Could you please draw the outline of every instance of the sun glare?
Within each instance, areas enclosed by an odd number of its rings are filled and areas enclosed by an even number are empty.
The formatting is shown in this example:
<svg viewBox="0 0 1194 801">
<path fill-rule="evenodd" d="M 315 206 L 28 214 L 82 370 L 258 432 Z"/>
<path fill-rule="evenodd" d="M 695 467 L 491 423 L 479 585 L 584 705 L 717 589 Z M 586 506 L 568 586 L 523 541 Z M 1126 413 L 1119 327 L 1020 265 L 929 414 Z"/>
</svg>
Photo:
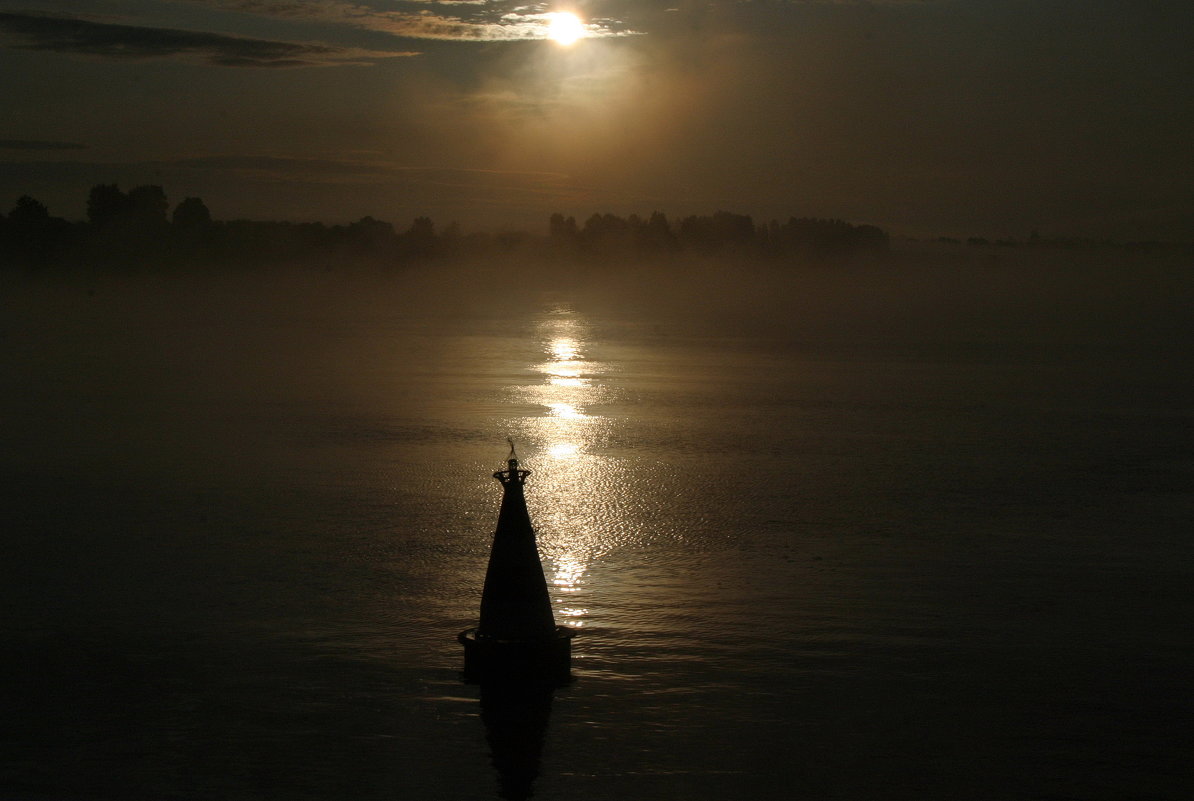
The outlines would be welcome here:
<svg viewBox="0 0 1194 801">
<path fill-rule="evenodd" d="M 585 26 L 575 14 L 568 12 L 554 12 L 547 15 L 548 21 L 547 37 L 562 46 L 570 46 L 580 39 L 586 36 Z"/>
</svg>

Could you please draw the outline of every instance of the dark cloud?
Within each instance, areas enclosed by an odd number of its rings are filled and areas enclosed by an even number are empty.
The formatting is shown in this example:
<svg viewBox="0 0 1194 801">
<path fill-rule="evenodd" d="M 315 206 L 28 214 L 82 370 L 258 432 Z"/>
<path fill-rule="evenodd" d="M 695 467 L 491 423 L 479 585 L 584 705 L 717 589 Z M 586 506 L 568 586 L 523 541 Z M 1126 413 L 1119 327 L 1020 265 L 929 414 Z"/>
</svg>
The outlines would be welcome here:
<svg viewBox="0 0 1194 801">
<path fill-rule="evenodd" d="M 72 142 L 29 140 L 0 140 L 0 149 L 45 151 L 62 150 L 72 150 L 85 149 L 86 145 Z"/>
<path fill-rule="evenodd" d="M 20 49 L 69 53 L 125 60 L 194 56 L 216 65 L 234 67 L 293 67 L 351 63 L 410 54 L 402 53 L 358 51 L 318 44 L 251 39 L 206 32 L 102 23 L 72 18 L 15 13 L 0 13 L 0 30 L 7 40 L 8 46 Z"/>
<path fill-rule="evenodd" d="M 397 2 L 362 2 L 358 0 L 188 0 L 193 3 L 225 11 L 230 11 L 283 20 L 309 20 L 348 26 L 405 38 L 478 42 L 539 40 L 546 38 L 551 12 L 547 4 L 527 3 L 517 0 L 403 0 Z M 634 33 L 624 22 L 592 9 L 578 8 L 585 21 L 586 38 L 606 38 Z"/>
</svg>

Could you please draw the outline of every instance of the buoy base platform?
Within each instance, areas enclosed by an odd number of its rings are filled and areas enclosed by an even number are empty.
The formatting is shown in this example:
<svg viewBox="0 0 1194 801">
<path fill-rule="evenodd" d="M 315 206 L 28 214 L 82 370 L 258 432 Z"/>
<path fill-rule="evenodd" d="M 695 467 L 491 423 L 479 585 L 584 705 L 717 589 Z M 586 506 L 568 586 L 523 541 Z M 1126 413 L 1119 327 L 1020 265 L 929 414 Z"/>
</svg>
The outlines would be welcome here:
<svg viewBox="0 0 1194 801">
<path fill-rule="evenodd" d="M 553 637 L 536 639 L 508 640 L 479 636 L 475 627 L 461 632 L 457 638 L 465 650 L 464 678 L 470 682 L 507 681 L 534 681 L 564 684 L 570 681 L 571 641 L 576 632 L 565 627 L 556 627 Z"/>
</svg>

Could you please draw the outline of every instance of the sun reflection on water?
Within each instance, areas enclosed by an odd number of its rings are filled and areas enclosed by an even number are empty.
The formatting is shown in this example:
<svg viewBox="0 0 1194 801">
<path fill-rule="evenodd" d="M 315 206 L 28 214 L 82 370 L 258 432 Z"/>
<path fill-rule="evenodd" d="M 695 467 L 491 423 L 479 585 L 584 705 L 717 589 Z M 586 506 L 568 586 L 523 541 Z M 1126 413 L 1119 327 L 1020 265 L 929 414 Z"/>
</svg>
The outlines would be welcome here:
<svg viewBox="0 0 1194 801">
<path fill-rule="evenodd" d="M 580 357 L 579 344 L 575 339 L 568 337 L 561 337 L 551 340 L 549 350 L 555 361 L 560 362 L 574 361 Z"/>
<path fill-rule="evenodd" d="M 591 331 L 582 318 L 567 306 L 554 306 L 536 322 L 535 333 L 541 344 L 543 361 L 527 366 L 542 379 L 514 389 L 513 398 L 520 405 L 539 408 L 538 413 L 511 421 L 520 454 L 534 474 L 528 496 L 558 622 L 574 627 L 583 627 L 590 610 L 585 602 L 590 566 L 617 540 L 610 479 L 620 474 L 619 465 L 602 451 L 609 439 L 614 420 L 600 413 L 612 394 L 614 367 L 596 357 Z"/>
<path fill-rule="evenodd" d="M 556 402 L 551 402 L 544 405 L 548 407 L 548 414 L 552 417 L 570 419 L 579 419 L 587 416 L 572 404 Z"/>
<path fill-rule="evenodd" d="M 576 458 L 579 454 L 579 450 L 576 444 L 567 442 L 557 442 L 548 446 L 546 450 L 546 454 L 553 459 L 569 459 Z"/>
</svg>

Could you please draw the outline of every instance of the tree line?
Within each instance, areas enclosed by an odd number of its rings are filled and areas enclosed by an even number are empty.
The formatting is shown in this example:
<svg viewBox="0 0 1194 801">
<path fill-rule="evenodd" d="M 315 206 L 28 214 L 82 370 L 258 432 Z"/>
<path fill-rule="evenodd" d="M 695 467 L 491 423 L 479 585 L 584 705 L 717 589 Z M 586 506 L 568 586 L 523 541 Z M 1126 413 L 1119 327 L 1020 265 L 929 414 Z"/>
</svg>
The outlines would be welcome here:
<svg viewBox="0 0 1194 801">
<path fill-rule="evenodd" d="M 240 263 L 318 263 L 330 265 L 364 262 L 391 266 L 450 257 L 513 252 L 601 260 L 619 257 L 664 257 L 674 254 L 731 254 L 773 258 L 798 257 L 826 258 L 887 251 L 888 234 L 875 226 L 803 217 L 758 224 L 749 216 L 722 211 L 685 217 L 674 223 L 658 210 L 645 217 L 595 213 L 582 223 L 558 213 L 550 215 L 545 236 L 521 232 L 463 234 L 455 222 L 440 231 L 429 217 L 417 217 L 405 231 L 369 215 L 347 225 L 214 219 L 202 198 L 186 197 L 172 207 L 162 186 L 144 184 L 123 192 L 116 184 L 98 184 L 88 192 L 85 221 L 70 221 L 52 215 L 46 206 L 30 196 L 21 196 L 7 214 L 0 213 L 0 266 L 38 268 L 59 264 L 85 264 L 116 267 L 150 267 L 169 264 Z"/>
<path fill-rule="evenodd" d="M 785 223 L 774 220 L 758 226 L 750 216 L 721 211 L 708 215 L 686 216 L 673 225 L 662 212 L 655 211 L 645 219 L 633 213 L 625 218 L 610 214 L 594 214 L 579 227 L 574 218 L 554 213 L 549 220 L 549 242 L 557 248 L 580 253 L 632 252 L 637 253 L 695 252 L 704 254 L 731 253 L 778 257 L 794 255 L 824 257 L 886 251 L 889 246 L 889 235 L 879 228 L 869 225 L 853 225 L 837 219 L 791 218 Z"/>
</svg>

